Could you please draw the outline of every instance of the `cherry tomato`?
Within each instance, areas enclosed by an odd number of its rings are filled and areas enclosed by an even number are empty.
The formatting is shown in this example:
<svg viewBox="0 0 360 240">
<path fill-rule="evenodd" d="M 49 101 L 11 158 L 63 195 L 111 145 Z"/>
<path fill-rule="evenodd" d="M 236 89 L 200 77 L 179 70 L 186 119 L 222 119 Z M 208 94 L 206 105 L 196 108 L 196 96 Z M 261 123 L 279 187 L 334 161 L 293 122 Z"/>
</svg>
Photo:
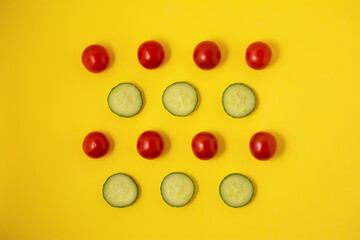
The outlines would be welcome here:
<svg viewBox="0 0 360 240">
<path fill-rule="evenodd" d="M 204 70 L 208 70 L 212 69 L 217 66 L 217 65 L 220 61 L 221 57 L 221 53 L 220 49 L 214 42 L 208 41 L 205 41 L 201 42 L 195 47 L 193 55 L 193 59 L 196 65 L 200 68 Z"/>
<path fill-rule="evenodd" d="M 95 44 L 96 45 L 91 45 L 86 48 L 85 49 L 82 54 L 82 62 L 83 64 L 87 70 L 93 73 L 98 73 L 104 71 L 107 67 L 109 63 L 109 55 L 107 51 L 103 46 Z"/>
<path fill-rule="evenodd" d="M 160 156 L 163 150 L 164 145 L 163 142 L 161 135 L 154 131 L 144 131 L 139 137 L 137 143 L 137 150 L 139 154 L 143 157 L 147 159 L 154 159 Z"/>
<path fill-rule="evenodd" d="M 138 59 L 140 63 L 144 68 L 149 69 L 154 69 L 160 66 L 162 63 L 164 59 L 165 53 L 164 54 L 164 49 L 161 44 L 155 41 L 146 41 L 139 46 L 138 51 Z"/>
<path fill-rule="evenodd" d="M 194 155 L 198 158 L 202 160 L 206 160 L 210 159 L 216 155 L 218 147 L 217 144 L 217 140 L 215 136 L 208 132 L 201 132 L 194 136 L 192 140 L 192 148 Z"/>
<path fill-rule="evenodd" d="M 99 158 L 103 156 L 107 153 L 109 148 L 109 144 L 108 140 L 104 134 L 100 132 L 95 131 L 88 134 L 85 138 L 83 142 L 83 150 L 87 156 L 91 157 L 92 158 Z"/>
<path fill-rule="evenodd" d="M 267 160 L 274 156 L 274 155 L 276 151 L 276 141 L 275 137 L 271 134 L 267 132 L 259 132 L 255 134 L 254 134 L 250 140 L 250 144 L 249 144 L 252 155 L 259 160 Z"/>
<path fill-rule="evenodd" d="M 263 42 L 255 42 L 251 44 L 247 47 L 246 54 L 246 61 L 249 67 L 254 68 L 252 69 L 260 70 L 266 67 L 267 67 L 271 60 L 272 54 L 271 48 L 265 43 Z"/>
</svg>

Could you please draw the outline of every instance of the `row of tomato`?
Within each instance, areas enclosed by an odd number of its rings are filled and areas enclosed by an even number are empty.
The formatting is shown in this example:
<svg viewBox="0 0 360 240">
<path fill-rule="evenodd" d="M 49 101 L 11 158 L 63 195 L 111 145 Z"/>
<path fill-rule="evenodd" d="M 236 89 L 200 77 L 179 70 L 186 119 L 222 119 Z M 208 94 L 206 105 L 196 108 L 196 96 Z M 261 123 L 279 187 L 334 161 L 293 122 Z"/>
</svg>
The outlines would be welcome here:
<svg viewBox="0 0 360 240">
<path fill-rule="evenodd" d="M 218 45 L 211 41 L 203 41 L 196 46 L 193 53 L 193 59 L 195 63 L 200 69 L 207 70 L 215 68 L 221 60 L 221 51 Z M 163 63 L 165 56 L 165 51 L 163 46 L 158 42 L 151 40 L 142 43 L 138 49 L 138 60 L 143 67 L 147 69 L 156 69 Z M 94 73 L 98 73 L 103 71 L 108 67 L 110 58 L 107 50 L 103 46 L 96 44 L 86 47 L 82 54 L 82 62 L 86 69 Z M 270 63 L 272 55 L 271 49 L 266 43 L 258 41 L 251 44 L 246 48 L 245 58 L 248 65 L 252 68 L 258 70 L 265 68 Z"/>
<path fill-rule="evenodd" d="M 267 160 L 274 156 L 277 146 L 276 139 L 271 133 L 265 132 L 257 132 L 251 138 L 249 144 L 251 154 L 258 160 Z M 150 159 L 154 159 L 160 156 L 164 148 L 164 142 L 162 137 L 157 131 L 145 131 L 138 137 L 137 144 L 137 151 L 143 158 Z M 200 132 L 194 136 L 191 143 L 192 151 L 196 157 L 202 160 L 208 160 L 212 158 L 216 155 L 218 148 L 217 138 L 212 134 L 208 132 Z M 105 134 L 96 131 L 88 134 L 83 141 L 83 150 L 88 157 L 95 158 L 99 158 L 103 156 L 108 152 L 109 146 L 109 142 Z"/>
</svg>

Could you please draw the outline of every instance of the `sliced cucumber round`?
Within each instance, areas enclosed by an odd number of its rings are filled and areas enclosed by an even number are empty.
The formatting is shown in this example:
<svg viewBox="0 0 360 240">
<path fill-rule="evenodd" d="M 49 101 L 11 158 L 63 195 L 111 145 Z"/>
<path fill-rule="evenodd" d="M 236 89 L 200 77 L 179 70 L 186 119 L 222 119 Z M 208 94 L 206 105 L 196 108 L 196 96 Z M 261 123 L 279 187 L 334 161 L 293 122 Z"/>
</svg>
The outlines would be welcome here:
<svg viewBox="0 0 360 240">
<path fill-rule="evenodd" d="M 251 200 L 253 196 L 254 192 L 254 187 L 251 181 L 245 176 L 237 173 L 234 173 L 227 176 L 221 181 L 219 189 L 220 195 L 223 201 L 229 206 L 235 208 L 241 207 L 247 205 Z"/>
<path fill-rule="evenodd" d="M 186 82 L 176 82 L 167 87 L 164 92 L 162 97 L 162 101 L 164 106 L 166 110 L 170 112 L 172 115 L 182 117 L 187 116 L 192 113 L 195 109 L 197 105 L 198 101 L 198 95 L 196 89 L 190 84 Z"/>
<path fill-rule="evenodd" d="M 174 172 L 167 175 L 163 180 L 160 188 L 162 197 L 165 202 L 169 205 L 173 207 L 180 207 L 184 206 L 190 202 L 195 192 L 195 185 L 193 181 L 189 176 L 184 173 L 178 172 Z"/>
<path fill-rule="evenodd" d="M 222 100 L 224 111 L 229 115 L 234 118 L 241 118 L 246 116 L 250 114 L 255 109 L 257 100 L 255 95 L 252 89 L 244 84 L 240 83 L 234 83 L 227 87 L 223 93 Z"/>
<path fill-rule="evenodd" d="M 138 187 L 136 183 L 132 177 L 126 174 L 122 173 L 116 173 L 107 179 L 103 186 L 103 197 L 108 204 L 114 207 L 123 208 L 132 205 L 136 200 L 138 196 Z"/>
<path fill-rule="evenodd" d="M 134 84 L 128 83 L 121 83 L 114 87 L 110 92 L 108 96 L 108 105 L 112 112 L 119 116 L 128 118 L 133 116 L 140 112 L 143 104 L 143 100 L 141 92 Z"/>
</svg>

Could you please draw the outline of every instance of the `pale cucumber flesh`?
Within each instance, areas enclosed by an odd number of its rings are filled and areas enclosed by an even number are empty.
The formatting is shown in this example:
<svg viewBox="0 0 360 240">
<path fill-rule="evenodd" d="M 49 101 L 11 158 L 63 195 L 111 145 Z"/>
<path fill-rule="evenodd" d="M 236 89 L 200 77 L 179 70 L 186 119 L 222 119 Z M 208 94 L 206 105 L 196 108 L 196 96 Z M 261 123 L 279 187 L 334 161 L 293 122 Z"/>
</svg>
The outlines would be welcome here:
<svg viewBox="0 0 360 240">
<path fill-rule="evenodd" d="M 256 97 L 252 89 L 245 85 L 240 83 L 235 83 L 226 88 L 223 94 L 223 98 L 222 100 L 224 109 L 226 113 L 232 117 L 237 118 L 245 117 L 251 113 L 255 109 L 256 103 Z"/>
<path fill-rule="evenodd" d="M 112 89 L 108 97 L 108 104 L 111 111 L 120 116 L 125 117 L 131 117 L 137 114 L 141 110 L 143 102 L 142 96 L 140 90 L 134 85 L 130 83 L 121 83 Z"/>
<path fill-rule="evenodd" d="M 220 185 L 219 189 L 220 195 L 222 199 L 228 206 L 236 208 L 241 207 L 249 203 L 253 196 L 254 192 L 254 188 L 252 183 L 246 176 L 239 174 L 235 173 L 229 175 L 223 179 Z"/>
<path fill-rule="evenodd" d="M 117 173 L 109 177 L 105 183 L 103 187 L 103 196 L 108 204 L 114 207 L 124 207 L 129 206 L 133 204 L 137 198 L 138 194 L 138 187 L 134 180 L 130 176 L 126 174 L 121 173 Z"/>
<path fill-rule="evenodd" d="M 184 82 L 178 82 L 171 85 L 166 88 L 163 94 L 163 104 L 165 108 L 172 114 L 176 116 L 186 116 L 193 112 L 195 109 L 198 101 L 198 97 L 196 89 L 188 83 Z"/>
<path fill-rule="evenodd" d="M 175 172 L 170 174 L 166 176 L 162 182 L 161 187 L 161 194 L 165 202 L 169 205 L 175 207 L 180 207 L 185 205 L 190 202 L 195 192 L 195 186 L 193 181 L 187 174 Z"/>
</svg>

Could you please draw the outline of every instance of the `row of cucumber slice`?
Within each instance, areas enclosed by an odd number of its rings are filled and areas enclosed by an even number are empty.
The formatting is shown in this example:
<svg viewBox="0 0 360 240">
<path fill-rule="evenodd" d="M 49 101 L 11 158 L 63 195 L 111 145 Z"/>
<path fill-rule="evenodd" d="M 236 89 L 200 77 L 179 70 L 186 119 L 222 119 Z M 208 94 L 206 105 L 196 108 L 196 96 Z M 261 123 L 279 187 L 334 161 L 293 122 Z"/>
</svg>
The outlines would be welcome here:
<svg viewBox="0 0 360 240">
<path fill-rule="evenodd" d="M 186 82 L 176 82 L 166 88 L 162 96 L 162 101 L 166 110 L 175 116 L 184 117 L 192 113 L 195 109 L 198 103 L 198 95 L 196 89 L 190 84 Z M 122 117 L 131 117 L 140 112 L 143 104 L 143 100 L 141 92 L 133 83 L 121 83 L 113 88 L 108 95 L 108 105 L 112 112 Z M 255 95 L 252 89 L 244 84 L 240 83 L 234 83 L 227 87 L 223 93 L 222 100 L 223 107 L 226 113 L 232 117 L 237 118 L 241 118 L 247 116 L 255 109 L 257 100 Z"/>
<path fill-rule="evenodd" d="M 138 197 L 139 190 L 138 186 L 132 177 L 123 173 L 118 173 L 109 177 L 106 181 L 103 187 L 103 197 L 110 206 L 121 208 L 132 205 Z M 174 172 L 167 175 L 163 180 L 160 187 L 161 195 L 165 203 L 173 207 L 182 207 L 189 203 L 192 199 L 195 193 L 195 184 L 191 177 L 184 173 L 180 172 Z M 219 190 L 220 195 L 225 204 L 231 207 L 236 208 L 244 206 L 250 202 L 254 194 L 254 187 L 252 182 L 244 175 L 238 173 L 234 173 L 225 177 L 220 183 Z"/>
</svg>

